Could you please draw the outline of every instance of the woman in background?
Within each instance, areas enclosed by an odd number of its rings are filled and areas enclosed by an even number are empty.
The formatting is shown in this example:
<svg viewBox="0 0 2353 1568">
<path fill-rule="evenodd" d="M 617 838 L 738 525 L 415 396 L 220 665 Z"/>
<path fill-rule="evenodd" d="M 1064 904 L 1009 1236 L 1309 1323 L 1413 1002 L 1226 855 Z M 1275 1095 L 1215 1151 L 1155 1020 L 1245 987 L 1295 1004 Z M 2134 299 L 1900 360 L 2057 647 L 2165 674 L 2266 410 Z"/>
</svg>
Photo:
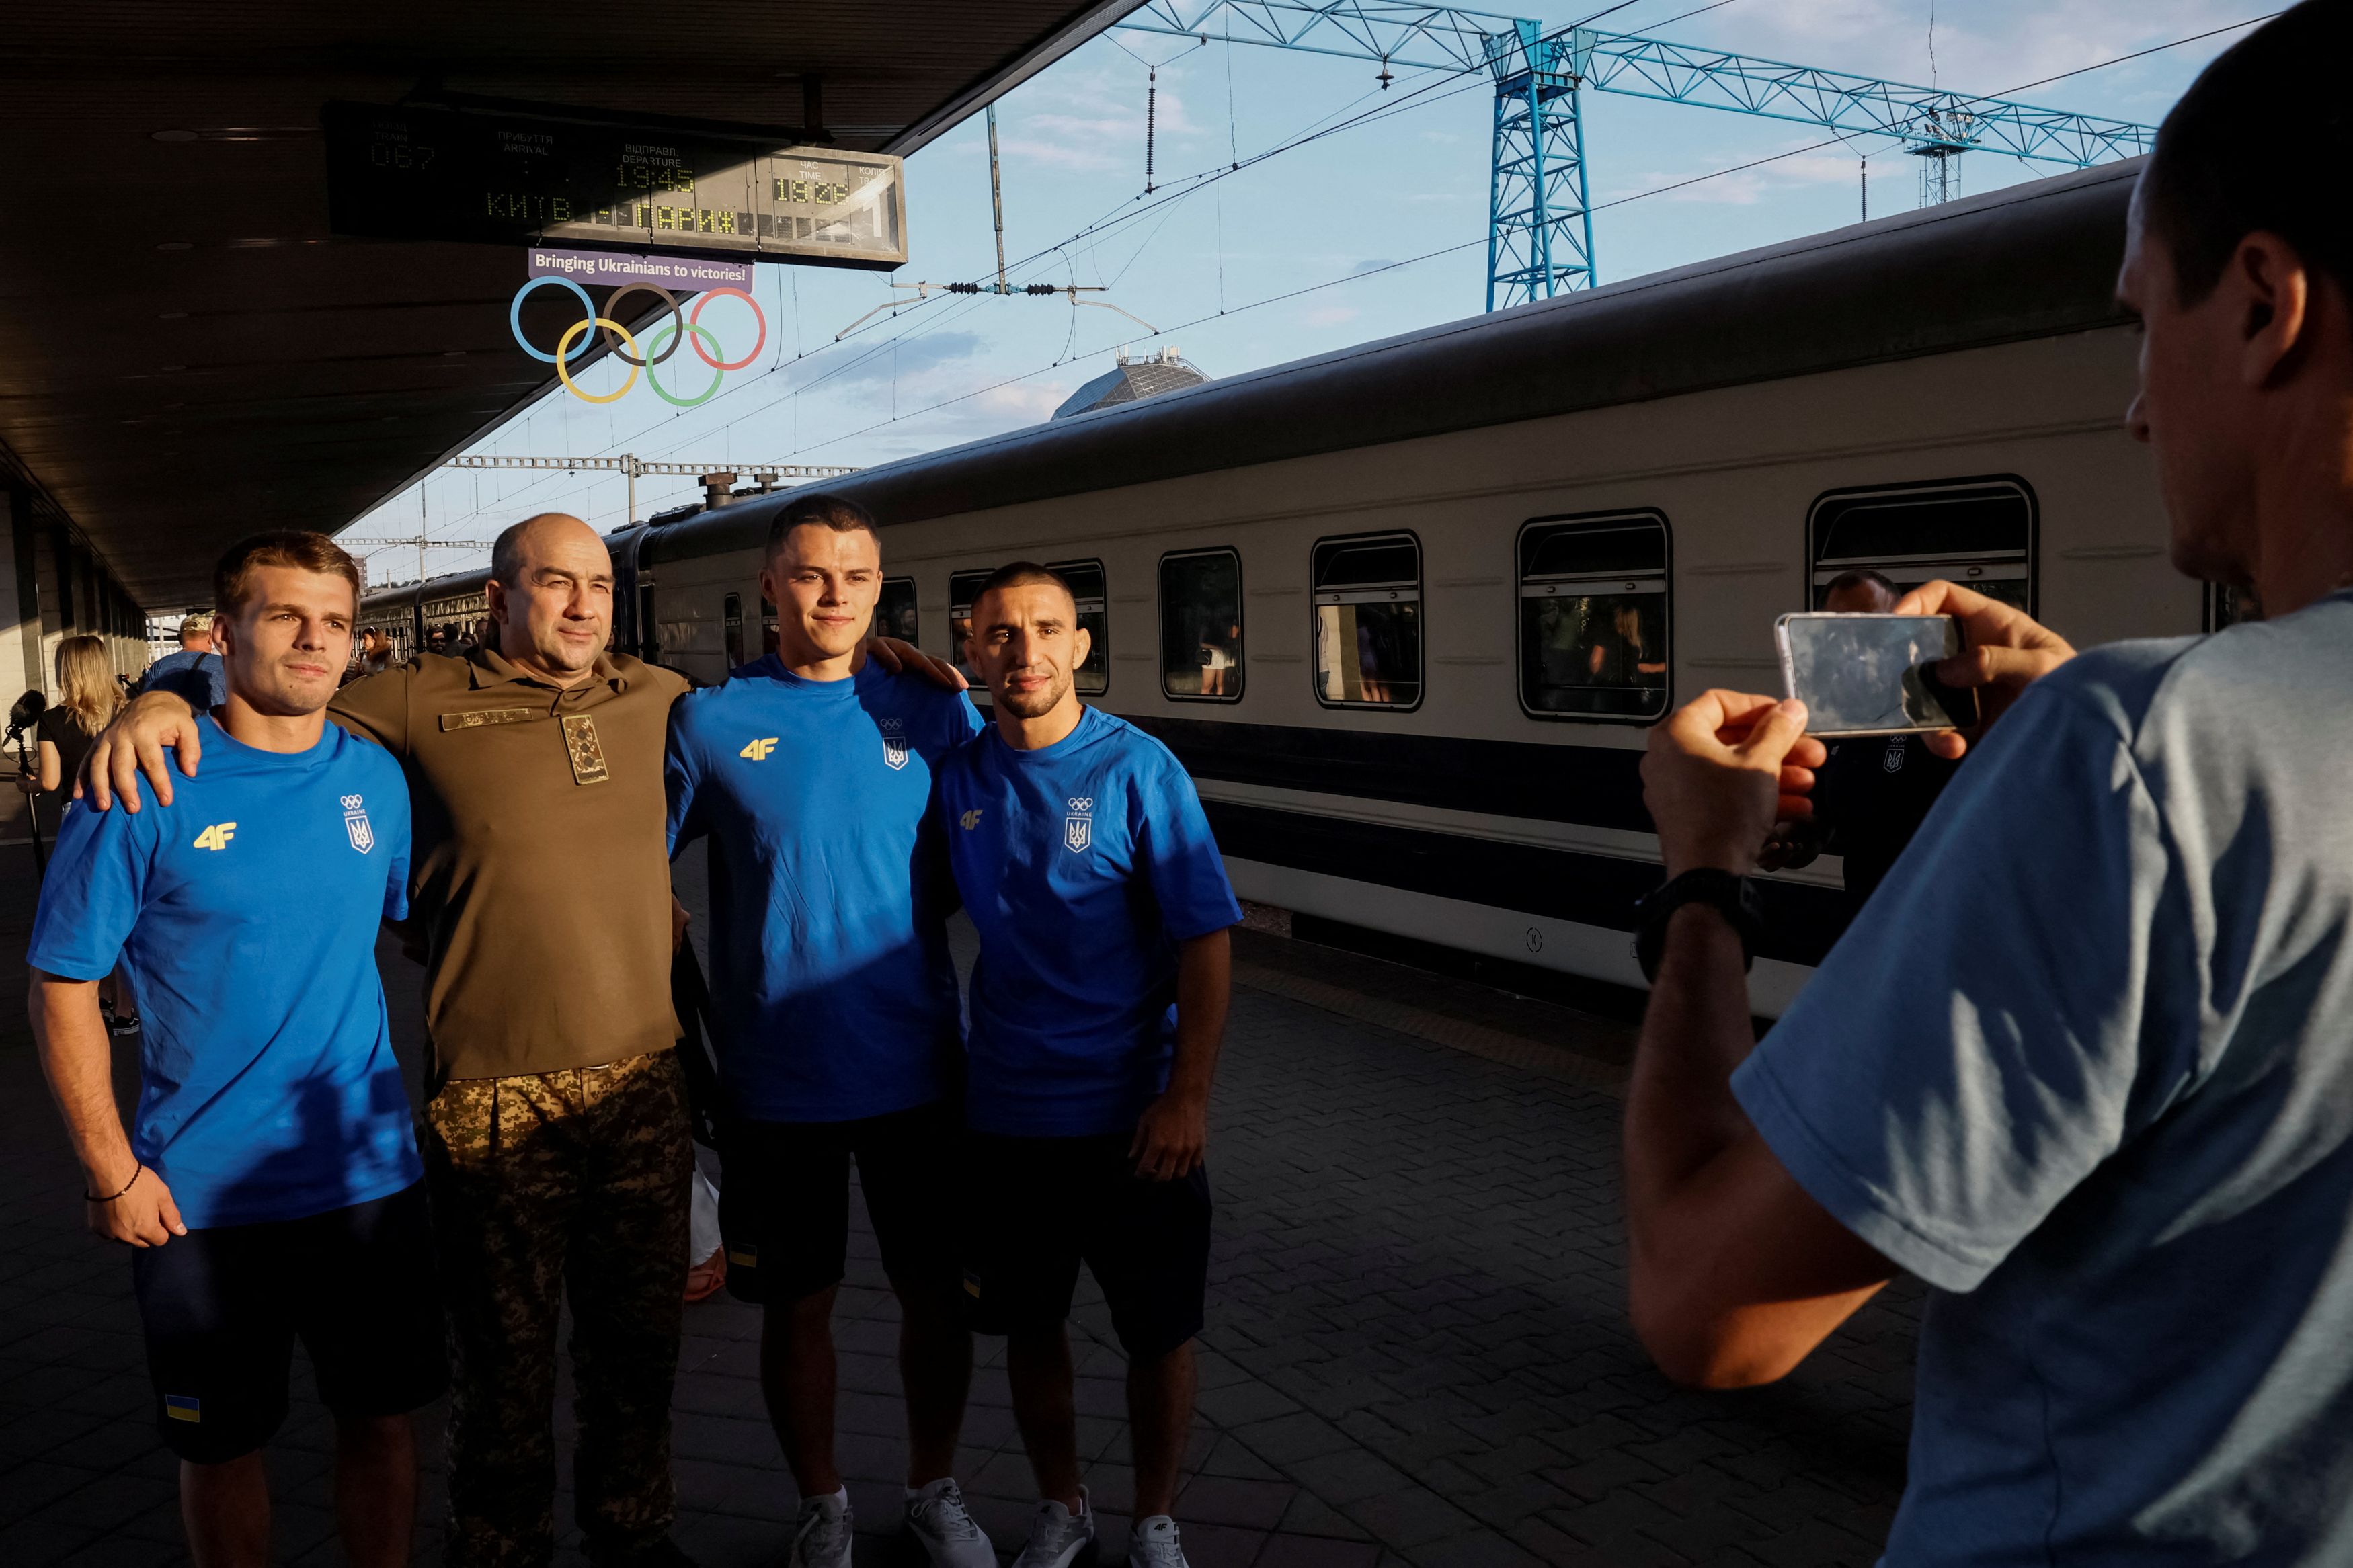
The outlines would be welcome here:
<svg viewBox="0 0 2353 1568">
<path fill-rule="evenodd" d="M 37 725 L 39 794 L 33 798 L 37 823 L 46 803 L 48 830 L 53 836 L 70 799 L 72 784 L 93 741 L 126 700 L 102 638 L 86 635 L 62 638 L 56 650 L 54 668 L 59 698 L 43 712 Z M 113 1034 L 134 1034 L 140 1026 L 135 1009 L 127 1005 L 121 969 L 100 984 L 100 1005 Z"/>
</svg>

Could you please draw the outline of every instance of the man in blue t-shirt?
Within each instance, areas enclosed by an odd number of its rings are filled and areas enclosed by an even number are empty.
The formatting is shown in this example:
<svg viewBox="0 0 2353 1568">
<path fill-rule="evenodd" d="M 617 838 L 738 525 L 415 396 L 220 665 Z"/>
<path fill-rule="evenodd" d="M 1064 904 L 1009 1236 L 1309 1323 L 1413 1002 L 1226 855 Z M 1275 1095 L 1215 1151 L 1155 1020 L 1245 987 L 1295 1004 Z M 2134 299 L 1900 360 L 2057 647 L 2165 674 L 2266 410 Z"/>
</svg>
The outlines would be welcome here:
<svg viewBox="0 0 2353 1568">
<path fill-rule="evenodd" d="M 182 698 L 200 714 L 223 705 L 227 696 L 222 658 L 216 647 L 214 616 L 199 610 L 185 616 L 178 629 L 179 650 L 155 661 L 141 678 L 138 691 L 168 691 Z"/>
<path fill-rule="evenodd" d="M 410 823 L 405 777 L 390 755 L 324 721 L 350 649 L 360 574 L 352 560 L 322 534 L 286 531 L 258 535 L 230 549 L 215 574 L 227 696 L 199 725 L 207 765 L 170 801 L 136 815 L 70 807 L 40 897 L 30 948 L 35 1037 L 85 1178 L 90 1229 L 131 1247 L 161 1436 L 180 1458 L 183 1514 L 195 1562 L 258 1567 L 267 1561 L 270 1507 L 260 1450 L 286 1415 L 292 1346 L 301 1338 L 338 1426 L 337 1493 L 347 1555 L 358 1565 L 406 1564 L 416 1508 L 416 1458 L 408 1413 L 439 1396 L 447 1381 L 441 1312 L 409 1102 L 392 1051 L 375 951 L 379 921 L 406 916 Z M 129 1137 L 116 1110 L 97 984 L 121 963 L 132 979 L 144 1025 L 140 1100 Z"/>
<path fill-rule="evenodd" d="M 994 1568 L 994 1552 L 967 1512 L 951 1472 L 970 1378 L 970 1334 L 961 1319 L 953 1218 L 962 1043 L 958 992 L 944 925 L 955 898 L 944 867 L 923 873 L 919 849 L 934 766 L 982 727 L 964 693 L 893 677 L 862 651 L 882 582 L 879 530 L 861 507 L 816 493 L 785 505 L 772 521 L 760 589 L 777 608 L 777 650 L 672 707 L 665 765 L 671 854 L 699 837 L 711 839 L 712 1026 L 724 1103 L 721 1218 L 732 1293 L 765 1306 L 762 1363 L 772 1417 L 803 1500 L 787 1568 L 848 1568 L 854 1524 L 835 1454 L 832 1309 L 846 1262 L 851 1159 L 902 1314 L 902 1369 L 910 1438 L 905 1525 L 941 1568 Z"/>
<path fill-rule="evenodd" d="M 971 660 L 992 691 L 996 725 L 941 765 L 933 816 L 982 947 L 972 984 L 968 1058 L 965 1285 L 981 1331 L 1008 1334 L 1012 1395 L 1042 1498 L 1018 1568 L 1064 1568 L 1092 1552 L 1096 1528 L 1078 1469 L 1066 1321 L 1081 1262 L 1095 1273 L 1127 1356 L 1136 1515 L 1129 1557 L 1135 1568 L 1182 1568 L 1185 1561 L 1170 1510 L 1193 1411 L 1193 1341 L 1202 1326 L 1211 1216 L 1204 1157 L 1208 1102 L 1229 995 L 1229 927 L 1242 918 L 1190 779 L 1166 747 L 1122 720 L 1080 704 L 1071 679 L 1091 648 L 1068 584 L 1049 569 L 1019 562 L 995 572 L 973 599 Z"/>
<path fill-rule="evenodd" d="M 1907 1482 L 1883 1559 L 1908 1567 L 2186 1563 L 2335 1565 L 2353 1562 L 2353 237 L 2331 177 L 2353 150 L 2338 72 L 2353 47 L 2353 6 L 2303 4 L 2222 54 L 2168 116 L 2134 196 L 2117 293 L 2144 328 L 2129 429 L 2153 447 L 2176 565 L 2193 577 L 2254 590 L 2267 617 L 2202 637 L 2120 643 L 2082 654 L 2017 610 L 1943 582 L 1915 590 L 1896 610 L 1959 616 L 1969 649 L 1939 674 L 1982 689 L 1990 726 L 1815 980 L 1762 1042 L 1754 1039 L 1741 964 L 1755 917 L 1739 887 L 1774 817 L 1795 811 L 1822 753 L 1796 703 L 1711 691 L 1654 730 L 1643 779 L 1671 881 L 1646 907 L 1641 942 L 1657 974 L 1630 1087 L 1624 1144 L 1634 1326 L 1671 1376 L 1715 1387 L 1766 1382 L 1788 1371 L 1899 1269 L 1926 1281 Z"/>
</svg>

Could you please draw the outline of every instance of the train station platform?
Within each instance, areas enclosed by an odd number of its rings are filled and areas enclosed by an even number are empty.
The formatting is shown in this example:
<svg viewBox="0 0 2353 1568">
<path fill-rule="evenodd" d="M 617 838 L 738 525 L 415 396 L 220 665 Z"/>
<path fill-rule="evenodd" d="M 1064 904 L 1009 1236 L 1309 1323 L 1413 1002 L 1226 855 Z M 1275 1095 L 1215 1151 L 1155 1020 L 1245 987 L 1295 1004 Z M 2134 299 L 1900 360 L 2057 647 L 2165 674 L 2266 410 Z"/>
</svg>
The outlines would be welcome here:
<svg viewBox="0 0 2353 1568">
<path fill-rule="evenodd" d="M 1892 1287 L 1781 1386 L 1729 1395 L 1678 1391 L 1652 1372 L 1624 1320 L 1617 1152 L 1626 1026 L 1302 942 L 1246 931 L 1238 942 L 1238 986 L 1212 1122 L 1211 1171 L 1219 1206 L 1197 1432 L 1178 1516 L 1196 1568 L 1482 1568 L 1512 1564 L 1871 1564 L 1902 1488 L 1918 1288 Z M 183 1562 L 172 1467 L 153 1436 L 128 1258 L 82 1231 L 77 1179 L 29 1044 L 21 963 L 35 887 L 27 847 L 0 843 L 0 1563 L 141 1567 Z M 724 1296 L 690 1308 L 676 1407 L 681 1543 L 708 1568 L 766 1568 L 781 1560 L 797 1500 L 764 1415 L 756 1380 L 757 1316 Z M 903 1437 L 892 1358 L 896 1315 L 860 1213 L 840 1325 L 842 1458 L 862 1529 L 860 1564 L 918 1563 L 897 1531 Z M 1099 1300 L 1083 1300 L 1074 1322 L 1082 1435 L 1109 1564 L 1124 1562 L 1130 1500 L 1120 1362 Z M 1026 1530 L 1033 1490 L 1014 1428 L 998 1344 L 985 1341 L 959 1469 L 977 1515 L 1009 1562 Z M 296 1408 L 272 1451 L 280 1563 L 335 1563 L 327 1416 L 299 1375 Z M 424 1422 L 428 1479 L 418 1561 L 439 1560 L 441 1441 L 438 1409 Z M 386 948 L 387 991 L 413 1073 L 417 971 Z M 565 1496 L 564 1563 L 579 1562 Z M 120 1084 L 132 1085 L 135 1054 L 125 1045 Z"/>
</svg>

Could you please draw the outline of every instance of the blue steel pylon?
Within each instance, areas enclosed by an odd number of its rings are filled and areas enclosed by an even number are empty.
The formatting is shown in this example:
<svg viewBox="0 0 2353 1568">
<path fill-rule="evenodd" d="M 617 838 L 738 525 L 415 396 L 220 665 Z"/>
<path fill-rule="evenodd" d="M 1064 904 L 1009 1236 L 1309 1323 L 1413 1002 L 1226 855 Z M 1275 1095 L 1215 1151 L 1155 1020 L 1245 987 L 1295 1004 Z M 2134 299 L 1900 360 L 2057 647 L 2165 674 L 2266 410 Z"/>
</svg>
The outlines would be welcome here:
<svg viewBox="0 0 2353 1568">
<path fill-rule="evenodd" d="M 1537 22 L 1517 19 L 1512 32 L 1486 37 L 1487 62 L 1496 80 L 1491 178 L 1488 310 L 1551 297 L 1557 291 L 1593 285 L 1591 219 L 1588 197 L 1577 78 L 1563 68 L 1567 41 L 1542 37 Z"/>
</svg>

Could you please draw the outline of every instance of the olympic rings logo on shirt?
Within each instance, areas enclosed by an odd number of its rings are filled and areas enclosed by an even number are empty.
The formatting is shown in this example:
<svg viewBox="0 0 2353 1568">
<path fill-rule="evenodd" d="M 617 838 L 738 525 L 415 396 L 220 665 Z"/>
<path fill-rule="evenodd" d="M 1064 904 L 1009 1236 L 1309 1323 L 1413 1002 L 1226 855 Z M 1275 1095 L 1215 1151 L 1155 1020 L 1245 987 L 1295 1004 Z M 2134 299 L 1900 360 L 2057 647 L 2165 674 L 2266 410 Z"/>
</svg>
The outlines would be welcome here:
<svg viewBox="0 0 2353 1568">
<path fill-rule="evenodd" d="M 613 291 L 601 315 L 585 289 L 571 278 L 551 275 L 531 279 L 517 291 L 510 306 L 510 327 L 518 344 L 534 359 L 554 365 L 561 384 L 575 396 L 594 405 L 616 402 L 633 388 L 641 372 L 655 394 L 675 407 L 696 407 L 717 394 L 727 372 L 743 369 L 754 362 L 765 345 L 765 316 L 749 292 L 726 286 L 702 290 L 689 311 L 670 291 L 651 283 L 631 282 Z M 578 300 L 584 315 L 566 329 L 552 353 L 529 342 L 519 321 L 522 302 L 533 290 L 548 284 L 568 289 Z M 758 331 L 754 345 L 739 358 L 723 359 L 716 332 L 700 324 L 701 314 L 712 300 L 723 298 L 739 300 L 752 311 Z M 599 331 L 615 358 L 631 368 L 626 381 L 614 392 L 594 395 L 583 389 L 570 375 L 570 363 L 588 349 L 587 334 Z M 617 319 L 619 302 L 637 291 L 654 295 L 667 307 L 670 320 L 654 335 L 648 353 L 640 353 L 637 337 Z M 693 396 L 681 396 L 661 384 L 655 369 L 673 357 L 682 343 L 714 372 L 708 385 Z"/>
</svg>

